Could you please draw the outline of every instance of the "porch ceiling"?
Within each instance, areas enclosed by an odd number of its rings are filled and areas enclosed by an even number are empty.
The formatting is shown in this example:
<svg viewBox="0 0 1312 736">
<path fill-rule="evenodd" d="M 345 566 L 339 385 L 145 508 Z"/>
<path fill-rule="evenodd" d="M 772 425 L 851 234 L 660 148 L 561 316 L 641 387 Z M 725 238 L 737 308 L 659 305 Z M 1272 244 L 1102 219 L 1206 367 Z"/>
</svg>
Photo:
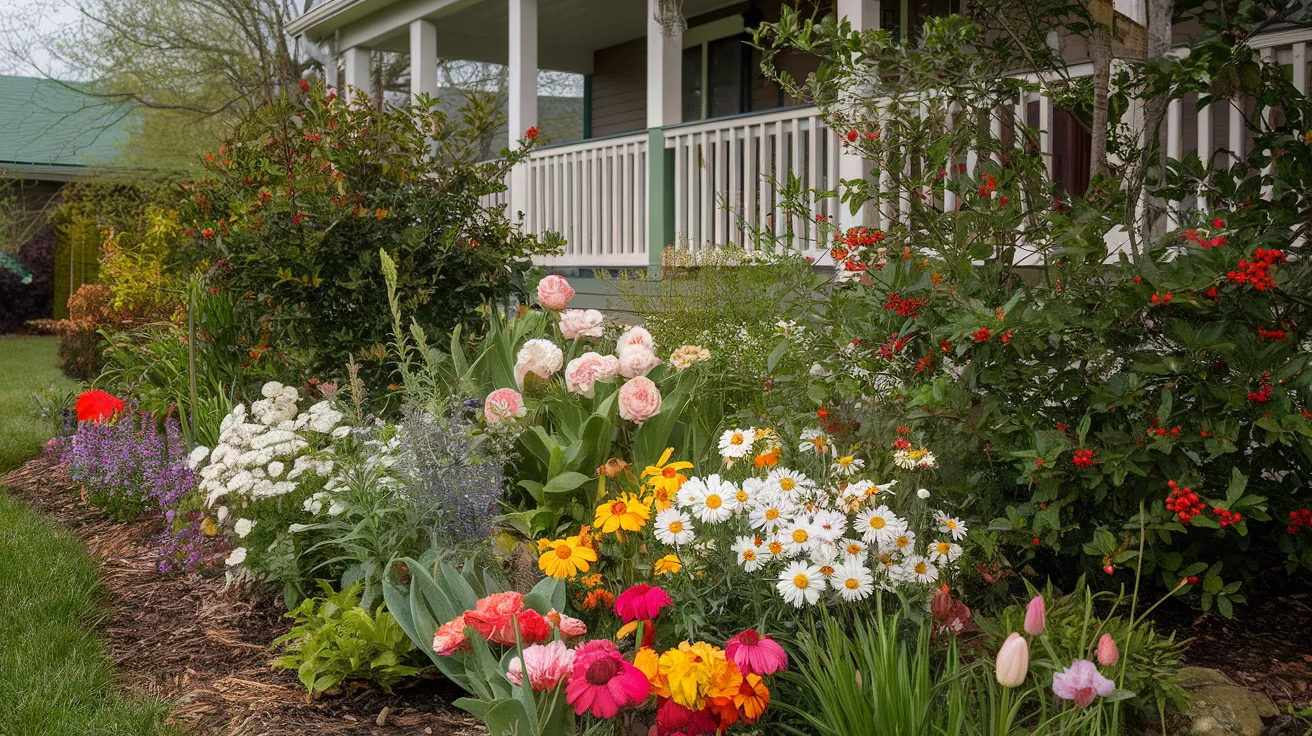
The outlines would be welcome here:
<svg viewBox="0 0 1312 736">
<path fill-rule="evenodd" d="M 318 41 L 327 40 L 339 32 L 338 48 L 363 47 L 392 51 L 408 52 L 408 23 L 419 18 L 434 21 L 438 32 L 438 55 L 443 58 L 500 63 L 508 61 L 509 0 L 328 0 L 289 25 L 288 32 Z M 593 51 L 644 36 L 650 0 L 539 0 L 539 68 L 591 74 Z M 691 17 L 736 4 L 741 0 L 684 0 L 684 17 Z"/>
</svg>

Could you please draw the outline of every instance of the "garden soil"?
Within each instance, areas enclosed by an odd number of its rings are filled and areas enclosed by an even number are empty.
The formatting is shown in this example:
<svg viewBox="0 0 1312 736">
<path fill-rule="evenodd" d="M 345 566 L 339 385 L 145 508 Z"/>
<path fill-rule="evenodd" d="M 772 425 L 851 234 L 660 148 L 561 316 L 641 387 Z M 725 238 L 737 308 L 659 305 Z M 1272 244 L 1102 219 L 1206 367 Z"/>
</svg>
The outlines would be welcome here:
<svg viewBox="0 0 1312 736">
<path fill-rule="evenodd" d="M 186 726 L 190 733 L 231 736 L 352 735 L 402 736 L 419 735 L 457 736 L 487 733 L 478 722 L 449 704 L 461 694 L 451 683 L 435 678 L 418 678 L 388 694 L 372 688 L 349 689 L 342 694 L 308 702 L 294 672 L 273 666 L 278 655 L 270 642 L 290 629 L 290 621 L 272 601 L 257 604 L 240 591 L 224 590 L 223 580 L 196 576 L 162 576 L 155 571 L 156 553 L 150 542 L 164 522 L 159 517 L 147 523 L 120 523 L 78 502 L 75 490 L 52 459 L 41 456 L 0 479 L 0 485 L 60 523 L 83 542 L 100 567 L 106 592 L 105 617 L 99 628 L 106 634 L 123 688 L 170 701 L 175 705 L 168 720 Z"/>
</svg>

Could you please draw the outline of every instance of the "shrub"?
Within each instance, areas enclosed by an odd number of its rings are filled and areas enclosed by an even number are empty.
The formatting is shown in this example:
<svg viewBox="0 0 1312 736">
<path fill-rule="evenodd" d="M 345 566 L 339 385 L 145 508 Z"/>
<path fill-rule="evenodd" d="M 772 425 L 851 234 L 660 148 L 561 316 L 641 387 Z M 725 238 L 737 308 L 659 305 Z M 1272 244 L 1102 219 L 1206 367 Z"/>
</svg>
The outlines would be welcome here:
<svg viewBox="0 0 1312 736">
<path fill-rule="evenodd" d="M 58 358 L 61 369 L 71 377 L 80 380 L 91 380 L 98 376 L 105 362 L 100 330 L 119 324 L 119 316 L 111 307 L 112 294 L 107 287 L 97 284 L 84 284 L 68 301 L 69 318 L 55 324 L 54 329 L 61 338 Z"/>
<path fill-rule="evenodd" d="M 522 157 L 522 150 L 499 162 L 476 164 L 476 134 L 487 122 L 476 116 L 449 119 L 430 105 L 381 111 L 331 98 L 320 88 L 299 96 L 287 95 L 247 117 L 227 144 L 206 157 L 204 176 L 183 185 L 183 263 L 225 262 L 231 266 L 229 284 L 239 299 L 252 362 L 283 354 L 313 375 L 334 375 L 352 354 L 381 362 L 382 350 L 373 351 L 391 321 L 377 253 L 383 248 L 398 262 L 398 295 L 410 313 L 424 326 L 445 330 L 472 316 L 474 307 L 518 289 L 530 255 L 549 250 L 511 226 L 500 209 L 481 205 L 480 198 L 501 190 L 509 165 Z"/>
<path fill-rule="evenodd" d="M 50 228 L 44 228 L 18 250 L 17 259 L 27 268 L 26 276 L 0 266 L 0 333 L 20 332 L 27 321 L 51 317 L 53 293 L 53 256 L 54 234 Z"/>
<path fill-rule="evenodd" d="M 82 422 L 75 433 L 65 441 L 60 460 L 70 476 L 81 484 L 86 502 L 120 519 L 132 519 L 149 509 L 170 507 L 196 488 L 196 476 L 188 465 L 185 448 L 177 421 L 171 418 L 164 420 L 161 427 L 155 418 L 131 406 L 112 420 Z"/>
</svg>

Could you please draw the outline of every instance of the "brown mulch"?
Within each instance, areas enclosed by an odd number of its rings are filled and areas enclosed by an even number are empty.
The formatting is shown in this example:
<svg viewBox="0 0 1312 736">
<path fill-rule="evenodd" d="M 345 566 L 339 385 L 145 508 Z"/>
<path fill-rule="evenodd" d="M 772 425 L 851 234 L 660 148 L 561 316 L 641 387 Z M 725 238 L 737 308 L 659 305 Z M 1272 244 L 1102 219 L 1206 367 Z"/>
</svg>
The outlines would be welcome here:
<svg viewBox="0 0 1312 736">
<path fill-rule="evenodd" d="M 106 596 L 106 617 L 99 627 L 107 637 L 124 688 L 174 702 L 169 721 L 187 726 L 191 733 L 233 736 L 290 736 L 294 734 L 405 736 L 413 734 L 457 735 L 487 733 L 476 721 L 449 704 L 462 693 L 451 684 L 436 678 L 417 678 L 388 694 L 369 687 L 308 703 L 294 672 L 272 666 L 278 655 L 270 643 L 291 627 L 281 608 L 270 602 L 255 602 L 243 591 L 224 590 L 223 580 L 196 576 L 162 576 L 155 571 L 156 555 L 150 539 L 163 523 L 159 518 L 150 523 L 120 523 L 82 504 L 54 460 L 42 456 L 0 478 L 0 486 L 62 524 L 83 543 L 100 565 Z"/>
</svg>

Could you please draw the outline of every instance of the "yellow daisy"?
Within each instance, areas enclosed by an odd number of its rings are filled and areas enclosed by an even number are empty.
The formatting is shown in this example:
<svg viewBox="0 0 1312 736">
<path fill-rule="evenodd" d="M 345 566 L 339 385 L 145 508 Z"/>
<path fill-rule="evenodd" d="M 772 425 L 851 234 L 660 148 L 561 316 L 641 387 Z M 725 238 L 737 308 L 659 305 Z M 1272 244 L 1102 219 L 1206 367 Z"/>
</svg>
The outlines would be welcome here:
<svg viewBox="0 0 1312 736">
<path fill-rule="evenodd" d="M 656 509 L 660 511 L 669 508 L 671 500 L 688 477 L 679 471 L 693 469 L 692 462 L 682 461 L 669 462 L 675 448 L 669 447 L 664 452 L 656 464 L 647 466 L 641 474 L 646 480 L 647 485 L 652 488 L 656 496 Z"/>
<path fill-rule="evenodd" d="M 572 577 L 579 572 L 587 572 L 590 568 L 590 563 L 596 562 L 598 558 L 595 551 L 582 545 L 578 536 L 574 536 L 551 541 L 547 550 L 540 555 L 539 568 L 549 576 L 561 579 Z"/>
<path fill-rule="evenodd" d="M 631 531 L 640 531 L 650 517 L 650 508 L 645 501 L 632 494 L 626 494 L 618 498 L 601 503 L 595 510 L 594 527 L 601 533 L 614 533 L 620 530 Z"/>
</svg>

